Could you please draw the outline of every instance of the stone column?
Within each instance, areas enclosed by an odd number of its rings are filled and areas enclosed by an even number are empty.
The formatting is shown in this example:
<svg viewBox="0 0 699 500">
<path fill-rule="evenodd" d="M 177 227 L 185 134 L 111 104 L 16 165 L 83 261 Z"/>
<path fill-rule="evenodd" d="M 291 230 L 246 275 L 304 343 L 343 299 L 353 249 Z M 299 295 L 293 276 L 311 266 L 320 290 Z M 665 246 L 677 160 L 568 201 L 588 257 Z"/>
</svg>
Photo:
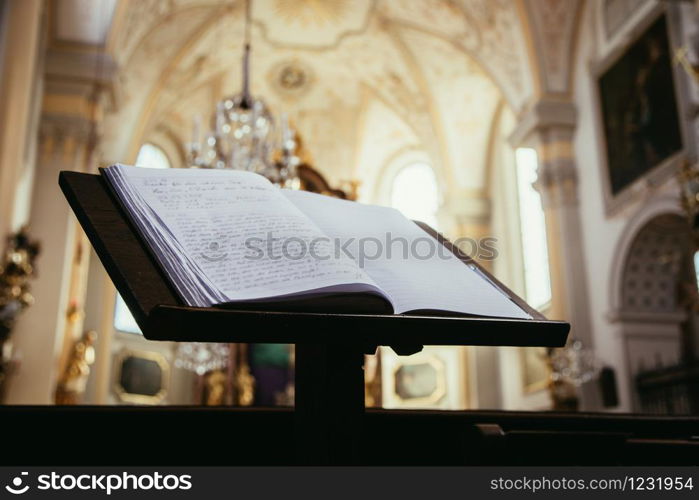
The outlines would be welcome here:
<svg viewBox="0 0 699 500">
<path fill-rule="evenodd" d="M 487 270 L 492 272 L 494 254 L 491 258 L 487 254 L 500 250 L 495 242 L 487 243 L 486 238 L 492 237 L 491 218 L 491 202 L 488 194 L 485 190 L 463 189 L 449 194 L 444 200 L 438 214 L 440 225 L 445 235 L 453 242 L 461 242 L 460 249 L 473 258 Z M 464 371 L 467 375 L 469 402 L 476 408 L 497 408 L 501 403 L 500 382 L 500 366 L 497 348 L 488 346 L 454 348 L 463 351 L 461 358 L 465 364 Z"/>
<path fill-rule="evenodd" d="M 530 146 L 537 150 L 539 163 L 536 187 L 541 194 L 546 222 L 552 294 L 551 307 L 548 314 L 551 319 L 563 319 L 571 323 L 571 336 L 582 340 L 586 346 L 594 349 L 590 312 L 585 258 L 583 248 L 583 236 L 579 210 L 577 169 L 573 149 L 573 136 L 577 119 L 573 103 L 553 100 L 541 99 L 524 115 L 510 139 L 513 147 Z M 582 393 L 582 409 L 593 409 L 597 404 L 596 391 L 589 384 Z"/>
<path fill-rule="evenodd" d="M 75 336 L 81 329 L 82 284 L 84 280 L 85 258 L 89 253 L 89 249 L 73 215 L 58 186 L 58 175 L 61 170 L 84 171 L 91 155 L 94 142 L 91 125 L 88 121 L 77 118 L 60 117 L 45 113 L 42 118 L 40 148 L 35 177 L 30 223 L 33 236 L 41 241 L 42 253 L 38 262 L 38 276 L 31 286 L 36 303 L 21 317 L 14 335 L 16 347 L 21 354 L 21 365 L 11 384 L 7 402 L 17 404 L 47 404 L 53 402 L 54 385 L 59 373 L 65 340 Z"/>
<path fill-rule="evenodd" d="M 492 236 L 491 227 L 491 203 L 487 193 L 481 190 L 463 190 L 448 196 L 441 207 L 438 216 L 440 225 L 444 230 L 445 235 L 452 241 L 462 240 L 460 249 L 476 260 L 488 270 L 492 272 L 492 259 L 488 255 L 495 246 L 491 243 L 491 250 L 483 247 L 489 244 L 484 240 Z"/>
<path fill-rule="evenodd" d="M 46 64 L 46 82 L 41 113 L 39 148 L 29 222 L 33 236 L 41 241 L 42 253 L 38 262 L 38 276 L 32 288 L 36 303 L 21 317 L 13 337 L 22 357 L 20 368 L 10 383 L 8 402 L 18 404 L 47 404 L 53 402 L 56 381 L 63 369 L 74 341 L 82 335 L 85 292 L 90 246 L 58 186 L 58 175 L 61 170 L 82 171 L 94 171 L 97 165 L 94 157 L 98 141 L 105 91 L 103 75 L 86 74 L 86 68 L 96 68 L 95 64 L 85 60 L 96 55 L 54 53 L 49 49 Z"/>
<path fill-rule="evenodd" d="M 26 211 L 19 187 L 30 176 L 33 142 L 33 115 L 34 103 L 40 87 L 36 78 L 40 50 L 40 38 L 43 4 L 41 0 L 6 1 L 0 8 L 4 10 L 0 32 L 2 36 L 0 43 L 0 125 L 0 241 L 0 248 L 4 245 L 5 236 L 24 222 Z"/>
</svg>

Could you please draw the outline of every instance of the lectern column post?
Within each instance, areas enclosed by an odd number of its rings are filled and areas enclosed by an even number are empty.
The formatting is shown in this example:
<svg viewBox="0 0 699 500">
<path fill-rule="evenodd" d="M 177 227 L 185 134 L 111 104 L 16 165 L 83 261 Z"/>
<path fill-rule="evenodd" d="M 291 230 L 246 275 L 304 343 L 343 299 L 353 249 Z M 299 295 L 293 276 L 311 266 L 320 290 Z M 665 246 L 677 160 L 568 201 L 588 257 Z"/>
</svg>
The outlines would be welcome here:
<svg viewBox="0 0 699 500">
<path fill-rule="evenodd" d="M 302 465 L 335 464 L 354 464 L 359 463 L 361 428 L 364 411 L 364 350 L 362 346 L 350 343 L 346 344 L 304 343 L 296 345 L 295 404 L 297 460 Z"/>
</svg>

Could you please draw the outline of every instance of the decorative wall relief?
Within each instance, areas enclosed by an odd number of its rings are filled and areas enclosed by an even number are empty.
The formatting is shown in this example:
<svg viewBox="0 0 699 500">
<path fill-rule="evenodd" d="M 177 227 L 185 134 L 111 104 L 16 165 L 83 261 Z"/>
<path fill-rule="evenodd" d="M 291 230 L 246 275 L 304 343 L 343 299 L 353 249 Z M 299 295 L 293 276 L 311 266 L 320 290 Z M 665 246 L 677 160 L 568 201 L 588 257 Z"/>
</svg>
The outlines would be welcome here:
<svg viewBox="0 0 699 500">
<path fill-rule="evenodd" d="M 345 39 L 363 32 L 368 26 L 370 17 L 376 6 L 376 0 L 327 0 L 320 2 L 316 0 L 258 0 L 253 7 L 253 20 L 266 42 L 273 45 L 297 48 L 319 47 L 326 48 L 335 47 Z M 308 32 L 312 32 L 312 41 L 309 41 Z"/>
<path fill-rule="evenodd" d="M 649 313 L 671 313 L 679 310 L 682 278 L 686 275 L 693 279 L 684 264 L 692 252 L 690 234 L 682 217 L 672 214 L 655 217 L 639 232 L 629 250 L 624 267 L 622 287 L 622 310 Z"/>
<path fill-rule="evenodd" d="M 13 328 L 21 312 L 32 304 L 34 299 L 30 292 L 30 281 L 35 275 L 35 261 L 40 252 L 40 246 L 38 242 L 30 239 L 26 227 L 8 237 L 6 249 L 0 260 L 0 402 L 2 401 L 6 392 L 9 377 L 18 364 L 10 337 Z"/>
<path fill-rule="evenodd" d="M 86 388 L 91 369 L 90 368 L 95 360 L 95 355 L 94 344 L 97 338 L 96 331 L 87 331 L 83 337 L 74 344 L 68 363 L 64 372 L 59 381 L 55 395 L 55 403 L 61 405 L 72 405 L 79 404 Z"/>
<path fill-rule="evenodd" d="M 314 71 L 308 65 L 297 59 L 281 61 L 270 68 L 268 79 L 272 88 L 283 98 L 289 98 L 296 99 L 306 94 L 311 87 L 315 79 Z"/>
</svg>

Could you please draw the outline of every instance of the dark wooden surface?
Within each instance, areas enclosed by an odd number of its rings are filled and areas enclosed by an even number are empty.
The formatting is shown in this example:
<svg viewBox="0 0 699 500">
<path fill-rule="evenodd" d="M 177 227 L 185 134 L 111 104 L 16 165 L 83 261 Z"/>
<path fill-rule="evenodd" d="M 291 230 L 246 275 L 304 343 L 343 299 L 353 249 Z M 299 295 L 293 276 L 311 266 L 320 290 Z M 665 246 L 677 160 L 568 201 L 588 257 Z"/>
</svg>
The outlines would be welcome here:
<svg viewBox="0 0 699 500">
<path fill-rule="evenodd" d="M 479 318 L 423 316 L 340 314 L 245 311 L 232 311 L 215 308 L 194 308 L 182 306 L 161 305 L 152 309 L 149 320 L 146 324 L 147 338 L 154 340 L 269 343 L 344 343 L 349 336 L 354 341 L 360 341 L 367 347 L 366 352 L 374 352 L 377 345 L 381 346 L 462 345 L 559 346 L 564 344 L 568 327 L 560 328 L 558 323 L 529 320 L 504 320 L 492 318 Z"/>
<path fill-rule="evenodd" d="M 699 465 L 699 417 L 667 417 L 620 414 L 488 411 L 402 411 L 368 409 L 364 416 L 359 443 L 359 463 L 366 465 L 535 465 Z M 0 406 L 0 419 L 6 429 L 0 463 L 5 466 L 60 465 L 168 466 L 217 465 L 292 465 L 296 463 L 294 429 L 295 423 L 293 409 L 174 407 L 90 407 Z"/>
<path fill-rule="evenodd" d="M 295 399 L 296 405 L 295 412 L 297 463 L 302 465 L 347 463 L 354 464 L 361 464 L 360 458 L 364 416 L 364 356 L 361 345 L 350 345 L 319 343 L 315 344 L 304 343 L 295 345 Z"/>
<path fill-rule="evenodd" d="M 151 329 L 146 327 L 149 314 L 157 306 L 163 304 L 177 305 L 181 303 L 175 292 L 170 286 L 167 278 L 156 264 L 146 247 L 137 236 L 136 230 L 124 215 L 107 189 L 102 178 L 97 175 L 72 172 L 61 172 L 59 176 L 59 184 L 67 200 L 111 279 L 146 337 L 150 339 Z"/>
<path fill-rule="evenodd" d="M 492 345 L 557 347 L 565 344 L 569 328 L 566 322 L 544 320 L 540 315 L 535 320 L 519 320 L 467 317 L 395 315 L 335 314 L 229 310 L 216 308 L 191 308 L 182 304 L 146 247 L 109 192 L 103 179 L 97 175 L 61 171 L 59 184 L 110 277 L 137 321 L 145 337 L 152 340 L 187 341 L 280 343 L 342 342 L 348 334 L 373 350 L 378 345 L 394 346 L 447 345 Z M 514 297 L 513 293 L 505 288 L 506 293 Z"/>
</svg>

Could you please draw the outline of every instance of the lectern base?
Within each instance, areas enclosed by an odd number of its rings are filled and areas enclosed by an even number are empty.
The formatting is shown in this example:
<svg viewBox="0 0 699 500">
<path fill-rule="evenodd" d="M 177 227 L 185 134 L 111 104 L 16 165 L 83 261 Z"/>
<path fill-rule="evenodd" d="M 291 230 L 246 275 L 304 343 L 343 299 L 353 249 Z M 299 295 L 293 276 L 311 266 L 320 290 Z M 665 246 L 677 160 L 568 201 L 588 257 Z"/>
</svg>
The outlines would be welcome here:
<svg viewBox="0 0 699 500">
<path fill-rule="evenodd" d="M 358 464 L 359 460 L 364 412 L 364 349 L 362 345 L 348 344 L 336 344 L 305 343 L 296 345 L 296 359 L 295 426 L 297 459 L 299 464 L 308 465 L 333 464 Z"/>
</svg>

